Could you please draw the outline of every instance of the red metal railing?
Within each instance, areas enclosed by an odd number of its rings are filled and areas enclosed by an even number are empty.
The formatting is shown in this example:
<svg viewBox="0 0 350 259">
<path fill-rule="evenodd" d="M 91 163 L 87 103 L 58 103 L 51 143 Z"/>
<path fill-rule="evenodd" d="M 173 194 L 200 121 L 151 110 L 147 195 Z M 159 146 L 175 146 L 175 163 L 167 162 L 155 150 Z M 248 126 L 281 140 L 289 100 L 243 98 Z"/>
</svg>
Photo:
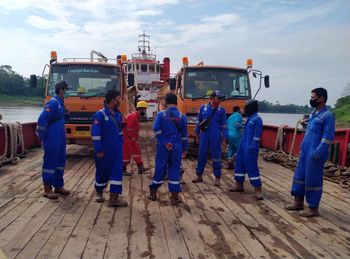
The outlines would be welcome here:
<svg viewBox="0 0 350 259">
<path fill-rule="evenodd" d="M 338 164 L 345 166 L 350 166 L 350 155 L 348 149 L 348 145 L 350 142 L 350 128 L 344 129 L 337 129 L 335 134 L 335 138 L 333 143 L 339 143 Z M 276 150 L 275 144 L 279 126 L 278 128 L 277 126 L 264 125 L 263 129 L 263 133 L 261 139 L 261 146 L 269 149 Z M 293 139 L 294 131 L 296 129 L 289 127 L 285 127 L 283 130 L 283 142 L 282 147 L 283 151 L 289 154 L 291 147 Z M 304 135 L 304 130 L 298 130 L 296 134 L 295 141 L 293 148 L 291 153 L 296 156 L 300 155 L 299 154 L 300 145 L 303 139 Z"/>
</svg>

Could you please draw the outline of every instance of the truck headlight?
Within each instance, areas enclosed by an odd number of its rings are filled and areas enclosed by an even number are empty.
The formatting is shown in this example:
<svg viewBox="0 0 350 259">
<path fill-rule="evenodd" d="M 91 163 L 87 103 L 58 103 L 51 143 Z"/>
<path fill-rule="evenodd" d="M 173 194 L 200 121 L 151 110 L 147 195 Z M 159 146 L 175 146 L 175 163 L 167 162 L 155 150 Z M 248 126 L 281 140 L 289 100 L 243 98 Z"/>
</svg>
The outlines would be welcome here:
<svg viewBox="0 0 350 259">
<path fill-rule="evenodd" d="M 187 123 L 190 124 L 196 124 L 197 122 L 197 117 L 195 116 L 187 116 Z"/>
</svg>

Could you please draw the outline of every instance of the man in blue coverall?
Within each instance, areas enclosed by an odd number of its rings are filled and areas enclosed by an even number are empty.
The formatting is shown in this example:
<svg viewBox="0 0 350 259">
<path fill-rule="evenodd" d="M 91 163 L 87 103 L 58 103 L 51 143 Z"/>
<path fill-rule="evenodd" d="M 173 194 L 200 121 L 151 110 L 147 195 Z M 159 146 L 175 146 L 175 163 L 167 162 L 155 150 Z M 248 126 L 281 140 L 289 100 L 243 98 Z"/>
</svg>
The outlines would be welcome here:
<svg viewBox="0 0 350 259">
<path fill-rule="evenodd" d="M 233 169 L 234 167 L 234 162 L 235 158 L 241 139 L 242 120 L 242 116 L 240 112 L 240 107 L 238 106 L 234 106 L 233 109 L 233 114 L 227 119 L 228 135 L 228 143 L 229 141 L 228 150 L 228 165 L 227 169 Z"/>
<path fill-rule="evenodd" d="M 179 192 L 181 192 L 180 181 L 180 175 L 181 157 L 186 155 L 188 145 L 187 130 L 187 120 L 186 116 L 180 113 L 177 108 L 177 96 L 173 93 L 167 93 L 164 98 L 167 109 L 159 112 L 156 116 L 153 128 L 157 141 L 157 149 L 155 165 L 155 173 L 149 186 L 150 190 L 149 199 L 153 201 L 157 200 L 157 189 L 163 184 L 166 173 L 168 173 L 168 186 L 171 193 L 171 205 L 175 206 L 182 201 L 179 197 Z"/>
<path fill-rule="evenodd" d="M 110 187 L 110 197 L 108 205 L 110 207 L 125 207 L 129 204 L 119 197 L 122 192 L 122 147 L 123 143 L 122 122 L 122 115 L 118 109 L 120 102 L 120 92 L 113 90 L 109 90 L 105 96 L 105 105 L 103 109 L 95 113 L 92 118 L 92 123 L 91 134 L 94 146 L 94 150 L 96 170 L 95 180 L 96 202 L 103 202 L 103 192 L 109 181 Z"/>
<path fill-rule="evenodd" d="M 308 120 L 302 122 L 307 123 L 307 129 L 301 146 L 301 150 L 298 164 L 294 174 L 292 187 L 291 190 L 291 195 L 294 196 L 294 203 L 285 206 L 285 209 L 293 211 L 296 210 L 301 210 L 298 215 L 305 217 L 315 217 L 319 215 L 318 209 L 321 198 L 323 185 L 323 171 L 324 165 L 328 157 L 330 144 L 333 142 L 335 133 L 335 118 L 332 112 L 327 109 L 326 104 L 328 97 L 327 91 L 323 88 L 316 88 L 311 91 L 310 105 L 315 109 L 310 116 Z M 304 195 L 308 204 L 308 208 L 304 211 Z"/>
<path fill-rule="evenodd" d="M 194 183 L 198 183 L 203 181 L 202 177 L 207 160 L 208 156 L 208 151 L 211 155 L 213 168 L 213 172 L 215 177 L 215 186 L 220 186 L 221 171 L 222 167 L 221 154 L 221 147 L 222 143 L 226 144 L 228 136 L 227 129 L 226 118 L 226 114 L 225 109 L 219 106 L 224 97 L 220 91 L 217 90 L 211 93 L 211 102 L 208 104 L 200 107 L 200 111 L 198 115 L 197 124 L 195 130 L 196 135 L 199 140 L 199 147 L 198 162 L 196 170 L 197 178 L 191 181 Z"/>
<path fill-rule="evenodd" d="M 230 192 L 243 192 L 244 190 L 245 173 L 247 173 L 250 181 L 255 190 L 255 198 L 258 200 L 262 200 L 263 198 L 261 191 L 262 182 L 261 182 L 259 170 L 258 166 L 259 144 L 262 133 L 262 129 L 263 123 L 261 118 L 258 114 L 258 102 L 255 100 L 250 100 L 245 104 L 244 111 L 247 117 L 244 128 L 242 139 L 239 146 L 236 157 L 235 172 L 235 186 L 229 189 Z"/>
<path fill-rule="evenodd" d="M 58 194 L 67 195 L 71 193 L 64 188 L 64 181 L 63 177 L 66 160 L 66 136 L 64 122 L 65 124 L 64 92 L 70 87 L 65 81 L 60 81 L 55 84 L 55 93 L 57 94 L 46 103 L 38 119 L 37 129 L 37 133 L 42 142 L 42 145 L 44 150 L 44 154 L 42 170 L 42 177 L 44 185 L 44 197 L 51 199 L 58 199 Z M 51 190 L 53 185 L 55 188 L 54 192 Z"/>
</svg>

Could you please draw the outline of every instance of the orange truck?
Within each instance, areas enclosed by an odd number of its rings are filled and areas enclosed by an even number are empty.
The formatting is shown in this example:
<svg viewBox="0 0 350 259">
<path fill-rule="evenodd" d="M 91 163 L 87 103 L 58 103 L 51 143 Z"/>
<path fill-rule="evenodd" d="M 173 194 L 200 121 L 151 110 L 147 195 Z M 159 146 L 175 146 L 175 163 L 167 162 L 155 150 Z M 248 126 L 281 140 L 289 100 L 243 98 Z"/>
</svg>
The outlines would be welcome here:
<svg viewBox="0 0 350 259">
<path fill-rule="evenodd" d="M 46 67 L 49 67 L 48 77 L 46 81 L 46 86 L 43 85 L 45 99 L 45 103 L 56 94 L 54 87 L 57 81 L 64 80 L 72 87 L 66 92 L 65 101 L 65 107 L 68 112 L 68 118 L 65 123 L 67 144 L 91 144 L 90 130 L 92 121 L 92 115 L 97 111 L 103 108 L 103 102 L 105 93 L 109 90 L 118 90 L 121 94 L 121 103 L 120 110 L 124 117 L 128 111 L 128 100 L 127 85 L 134 85 L 134 78 L 132 74 L 127 76 L 123 67 L 126 63 L 126 55 L 117 56 L 122 60 L 119 62 L 115 58 L 113 63 L 101 53 L 93 50 L 90 54 L 90 58 L 66 58 L 61 61 L 57 61 L 57 55 L 56 51 L 51 51 L 51 56 L 50 65 L 46 65 L 43 72 L 43 75 Z M 31 85 L 35 88 L 37 79 L 35 75 L 31 75 Z"/>
<path fill-rule="evenodd" d="M 188 57 L 182 58 L 183 66 L 179 72 L 177 72 L 175 76 L 169 80 L 169 89 L 178 95 L 178 107 L 179 111 L 187 116 L 189 144 L 195 143 L 195 128 L 197 121 L 197 116 L 201 105 L 209 103 L 210 99 L 210 94 L 215 90 L 219 90 L 224 94 L 226 98 L 221 104 L 227 113 L 227 117 L 231 115 L 234 106 L 238 106 L 242 109 L 246 101 L 252 98 L 251 87 L 249 77 L 250 72 L 255 77 L 260 77 L 260 83 L 259 88 L 254 97 L 254 99 L 261 87 L 262 78 L 264 81 L 265 87 L 269 87 L 269 75 L 263 76 L 262 72 L 252 68 L 253 63 L 251 59 L 247 59 L 247 67 L 245 68 L 206 65 L 202 62 L 196 65 L 188 65 Z"/>
</svg>

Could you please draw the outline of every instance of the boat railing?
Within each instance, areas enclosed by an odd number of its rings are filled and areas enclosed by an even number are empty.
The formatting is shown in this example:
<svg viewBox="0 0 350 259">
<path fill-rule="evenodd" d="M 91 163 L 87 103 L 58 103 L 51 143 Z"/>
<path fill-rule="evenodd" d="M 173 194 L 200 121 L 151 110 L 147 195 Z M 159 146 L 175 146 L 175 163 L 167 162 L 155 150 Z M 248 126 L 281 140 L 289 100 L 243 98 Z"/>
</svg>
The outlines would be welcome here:
<svg viewBox="0 0 350 259">
<path fill-rule="evenodd" d="M 134 53 L 132 54 L 132 58 L 133 60 L 137 59 L 141 59 L 148 60 L 156 61 L 156 56 L 155 54 L 141 53 Z"/>
</svg>

